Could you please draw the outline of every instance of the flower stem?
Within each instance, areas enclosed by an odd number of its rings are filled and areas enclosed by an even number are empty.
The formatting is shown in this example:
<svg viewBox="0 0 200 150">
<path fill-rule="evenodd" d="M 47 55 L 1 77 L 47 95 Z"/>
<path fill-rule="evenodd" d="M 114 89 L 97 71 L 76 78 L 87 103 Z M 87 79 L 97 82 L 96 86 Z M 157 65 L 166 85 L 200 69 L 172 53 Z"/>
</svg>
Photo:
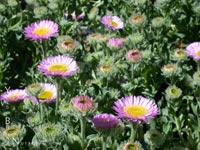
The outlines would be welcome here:
<svg viewBox="0 0 200 150">
<path fill-rule="evenodd" d="M 106 145 L 107 141 L 107 137 L 106 136 L 102 136 L 102 150 L 106 150 L 107 149 Z"/>
<path fill-rule="evenodd" d="M 58 113 L 58 108 L 60 103 L 61 91 L 61 79 L 59 78 L 57 78 L 56 83 L 56 95 L 57 93 L 56 100 L 56 106 L 55 115 L 59 114 Z"/>
<path fill-rule="evenodd" d="M 138 124 L 132 123 L 131 124 L 131 132 L 130 141 L 133 141 L 134 142 L 137 132 L 138 126 Z"/>
<path fill-rule="evenodd" d="M 85 146 L 85 132 L 86 124 L 86 120 L 85 116 L 82 116 L 81 120 L 80 118 L 81 133 L 81 143 L 83 150 Z"/>
</svg>

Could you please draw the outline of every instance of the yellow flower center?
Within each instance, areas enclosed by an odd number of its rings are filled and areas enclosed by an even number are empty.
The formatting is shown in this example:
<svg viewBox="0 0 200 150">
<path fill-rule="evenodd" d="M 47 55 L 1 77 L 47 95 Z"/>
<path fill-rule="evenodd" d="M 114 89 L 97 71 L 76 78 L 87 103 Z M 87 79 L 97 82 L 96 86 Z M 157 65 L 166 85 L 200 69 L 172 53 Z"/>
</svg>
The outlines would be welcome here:
<svg viewBox="0 0 200 150">
<path fill-rule="evenodd" d="M 61 43 L 61 47 L 63 47 L 65 49 L 74 49 L 75 48 L 75 44 L 74 41 L 70 40 L 66 40 Z"/>
<path fill-rule="evenodd" d="M 113 27 L 118 27 L 118 23 L 117 23 L 113 21 L 111 23 Z"/>
<path fill-rule="evenodd" d="M 100 68 L 100 70 L 104 72 L 108 72 L 112 70 L 113 69 L 112 66 L 108 65 L 102 65 Z"/>
<path fill-rule="evenodd" d="M 111 19 L 109 19 L 108 22 L 111 23 L 112 26 L 114 27 L 118 27 L 118 23 Z"/>
<path fill-rule="evenodd" d="M 137 22 L 135 23 L 142 21 L 142 16 L 138 15 L 132 17 L 132 22 L 134 23 Z"/>
<path fill-rule="evenodd" d="M 53 95 L 53 92 L 48 90 L 45 90 L 41 92 L 38 96 L 38 98 L 42 100 L 43 99 L 51 99 Z"/>
<path fill-rule="evenodd" d="M 173 64 L 167 64 L 169 65 L 165 65 L 163 69 L 165 70 L 163 71 L 169 71 L 170 72 L 174 70 L 176 66 Z"/>
<path fill-rule="evenodd" d="M 173 88 L 171 90 L 172 95 L 173 94 L 177 94 L 178 92 L 178 90 Z"/>
<path fill-rule="evenodd" d="M 8 96 L 8 98 L 13 99 L 17 98 L 23 95 L 20 94 L 12 94 Z"/>
<path fill-rule="evenodd" d="M 197 50 L 196 54 L 199 58 L 200 56 L 200 48 L 199 50 Z"/>
<path fill-rule="evenodd" d="M 48 71 L 51 72 L 64 72 L 68 71 L 68 67 L 64 64 L 60 63 L 56 63 L 58 64 L 53 64 L 48 67 Z"/>
<path fill-rule="evenodd" d="M 148 112 L 146 108 L 142 106 L 137 105 L 133 105 L 131 106 L 127 106 L 124 108 L 124 112 L 130 115 L 135 118 L 143 116 Z"/>
<path fill-rule="evenodd" d="M 4 131 L 3 130 L 3 135 L 7 137 L 15 137 L 19 132 L 20 131 L 19 128 L 11 127 L 9 128 Z"/>
<path fill-rule="evenodd" d="M 134 145 L 129 145 L 128 148 L 128 150 L 137 150 L 137 147 Z"/>
<path fill-rule="evenodd" d="M 49 33 L 50 31 L 50 29 L 48 28 L 42 27 L 44 28 L 38 28 L 33 31 L 33 34 L 35 34 L 39 36 L 43 36 Z"/>
<path fill-rule="evenodd" d="M 177 52 L 176 50 L 176 55 L 180 56 L 184 56 L 185 54 L 186 53 L 182 50 L 178 50 Z"/>
<path fill-rule="evenodd" d="M 79 102 L 82 104 L 88 103 L 87 102 L 87 100 L 83 99 L 82 98 Z"/>
</svg>

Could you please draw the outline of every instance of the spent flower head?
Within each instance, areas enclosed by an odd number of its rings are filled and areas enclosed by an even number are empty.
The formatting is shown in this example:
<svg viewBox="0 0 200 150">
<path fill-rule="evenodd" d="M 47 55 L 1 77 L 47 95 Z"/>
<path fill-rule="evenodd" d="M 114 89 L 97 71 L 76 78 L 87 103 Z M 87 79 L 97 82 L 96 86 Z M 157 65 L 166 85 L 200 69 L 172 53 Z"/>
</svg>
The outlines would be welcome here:
<svg viewBox="0 0 200 150">
<path fill-rule="evenodd" d="M 115 74 L 118 70 L 117 66 L 116 65 L 116 61 L 115 63 L 114 58 L 110 57 L 106 57 L 101 59 L 97 68 L 97 74 L 100 78 L 105 77 L 110 77 L 114 75 L 115 75 Z"/>
<path fill-rule="evenodd" d="M 145 133 L 144 138 L 145 142 L 149 145 L 155 148 L 159 148 L 165 141 L 165 139 L 164 135 L 162 135 L 159 131 L 154 129 L 155 130 L 150 130 Z"/>
<path fill-rule="evenodd" d="M 169 86 L 166 90 L 166 98 L 171 99 L 176 99 L 180 97 L 182 93 L 182 90 L 174 85 L 173 86 Z"/>
<path fill-rule="evenodd" d="M 24 136 L 25 136 L 26 130 L 24 126 L 20 124 L 9 124 L 11 125 L 7 125 L 6 128 L 1 128 L 0 131 L 0 140 L 2 141 L 1 146 L 3 145 L 7 146 L 16 147 L 18 144 L 19 143 L 23 140 Z"/>
<path fill-rule="evenodd" d="M 169 77 L 177 74 L 181 71 L 179 67 L 178 68 L 177 64 L 166 64 L 168 65 L 164 65 L 161 70 L 164 76 Z"/>
<path fill-rule="evenodd" d="M 58 51 L 64 54 L 67 53 L 74 53 L 77 48 L 79 48 L 80 44 L 76 41 L 71 38 L 72 37 L 66 36 L 59 36 L 57 39 L 57 43 Z"/>
<path fill-rule="evenodd" d="M 136 26 L 139 27 L 145 22 L 146 18 L 146 16 L 142 14 L 133 14 L 129 19 L 130 24 L 134 27 Z"/>
<path fill-rule="evenodd" d="M 58 141 L 61 136 L 62 138 L 63 129 L 62 125 L 58 123 L 57 124 L 51 123 L 47 123 L 43 124 L 39 126 L 38 126 L 34 129 L 35 131 L 35 136 L 37 137 L 38 141 L 39 142 L 44 144 L 45 143 Z M 35 144 L 34 142 L 33 144 Z"/>
<path fill-rule="evenodd" d="M 44 118 L 41 118 L 41 116 L 39 112 L 35 113 L 31 115 L 30 114 L 27 118 L 27 121 L 29 125 L 29 126 L 34 127 L 42 123 L 42 119 Z"/>
<path fill-rule="evenodd" d="M 165 25 L 166 23 L 166 19 L 163 17 L 157 17 L 153 18 L 152 22 L 152 26 L 156 28 L 159 28 Z"/>
<path fill-rule="evenodd" d="M 139 123 L 143 122 L 147 123 L 148 121 L 148 119 L 153 118 L 159 113 L 158 111 L 158 107 L 153 100 L 145 98 L 146 97 L 138 96 L 127 96 L 129 97 L 124 97 L 120 99 L 117 100 L 114 104 L 113 108 L 117 114 L 119 118 L 124 118 L 128 119 L 133 122 L 137 122 Z"/>
<path fill-rule="evenodd" d="M 140 33 L 134 33 L 136 34 L 129 35 L 128 38 L 129 39 L 131 43 L 137 44 L 143 42 L 144 38 L 144 36 Z"/>
<path fill-rule="evenodd" d="M 176 49 L 173 54 L 173 59 L 178 61 L 185 60 L 187 57 L 185 50 L 181 49 Z"/>
<path fill-rule="evenodd" d="M 28 85 L 25 90 L 28 95 L 35 97 L 41 92 L 42 88 L 40 84 L 38 83 L 33 83 L 35 84 Z"/>
<path fill-rule="evenodd" d="M 140 142 L 137 141 L 133 142 L 129 142 L 131 141 L 124 143 L 123 148 L 123 150 L 143 150 L 142 145 L 141 146 Z"/>
</svg>

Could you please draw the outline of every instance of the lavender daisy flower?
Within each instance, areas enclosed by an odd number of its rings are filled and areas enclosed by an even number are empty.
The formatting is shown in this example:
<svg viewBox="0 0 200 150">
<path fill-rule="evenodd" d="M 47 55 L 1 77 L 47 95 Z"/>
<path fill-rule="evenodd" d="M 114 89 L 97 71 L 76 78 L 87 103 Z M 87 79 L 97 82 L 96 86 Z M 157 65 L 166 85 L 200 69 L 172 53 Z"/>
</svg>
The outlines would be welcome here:
<svg viewBox="0 0 200 150">
<path fill-rule="evenodd" d="M 46 83 L 40 83 L 40 85 L 42 88 L 41 92 L 37 95 L 37 97 L 39 100 L 39 102 L 43 103 L 47 102 L 45 103 L 54 102 L 56 99 L 56 86 L 52 84 Z"/>
<path fill-rule="evenodd" d="M 122 29 L 124 26 L 124 24 L 121 19 L 117 16 L 107 15 L 109 16 L 103 16 L 101 19 L 101 23 L 103 24 L 110 29 L 115 30 Z"/>
<path fill-rule="evenodd" d="M 127 54 L 128 58 L 130 61 L 135 61 L 133 62 L 140 60 L 142 56 L 141 52 L 138 50 L 129 50 Z"/>
<path fill-rule="evenodd" d="M 56 86 L 52 84 L 46 83 L 39 83 L 39 84 L 41 88 L 40 92 L 36 95 L 36 97 L 31 96 L 29 97 L 30 99 L 31 100 L 36 103 L 38 102 L 38 99 L 40 103 L 46 103 L 55 102 L 56 100 Z"/>
<path fill-rule="evenodd" d="M 47 39 L 53 36 L 58 33 L 58 25 L 52 21 L 47 20 L 43 20 L 43 21 L 36 22 L 29 25 L 24 29 L 25 37 L 27 39 L 35 40 L 39 40 L 40 42 L 44 39 Z"/>
<path fill-rule="evenodd" d="M 147 123 L 149 118 L 153 118 L 154 116 L 158 115 L 158 108 L 156 104 L 151 100 L 143 97 L 141 96 L 131 96 L 127 97 L 123 97 L 123 98 L 116 101 L 113 107 L 113 108 L 117 113 L 119 118 L 126 118 L 133 122 L 137 122 L 139 123 L 143 122 L 143 121 Z"/>
<path fill-rule="evenodd" d="M 2 93 L 4 94 L 1 94 L 0 98 L 1 100 L 5 100 L 5 101 L 10 103 L 15 102 L 21 101 L 28 97 L 28 94 L 26 94 L 25 90 L 17 89 L 13 90 L 7 90 L 9 91 Z"/>
<path fill-rule="evenodd" d="M 190 44 L 186 47 L 186 51 L 187 55 L 191 57 L 195 60 L 200 60 L 200 42 L 194 42 Z"/>
<path fill-rule="evenodd" d="M 45 75 L 50 76 L 59 76 L 64 77 L 69 76 L 75 74 L 75 73 L 78 68 L 77 64 L 75 60 L 67 56 L 63 56 L 59 55 L 60 56 L 50 57 L 49 57 L 45 59 L 39 64 L 38 69 L 39 70 L 45 74 Z"/>
<path fill-rule="evenodd" d="M 121 48 L 122 47 L 124 43 L 124 39 L 122 38 L 110 38 L 108 42 L 108 44 L 110 47 L 117 48 Z"/>
<path fill-rule="evenodd" d="M 92 120 L 92 121 L 96 128 L 107 129 L 112 128 L 117 126 L 119 122 L 119 119 L 115 116 L 111 114 L 103 113 L 104 114 L 99 114 L 94 116 Z"/>
<path fill-rule="evenodd" d="M 78 96 L 74 98 L 73 97 L 71 101 L 73 105 L 73 107 L 79 111 L 83 112 L 87 112 L 88 111 L 92 108 L 93 108 L 93 101 L 90 97 L 86 96 Z"/>
</svg>

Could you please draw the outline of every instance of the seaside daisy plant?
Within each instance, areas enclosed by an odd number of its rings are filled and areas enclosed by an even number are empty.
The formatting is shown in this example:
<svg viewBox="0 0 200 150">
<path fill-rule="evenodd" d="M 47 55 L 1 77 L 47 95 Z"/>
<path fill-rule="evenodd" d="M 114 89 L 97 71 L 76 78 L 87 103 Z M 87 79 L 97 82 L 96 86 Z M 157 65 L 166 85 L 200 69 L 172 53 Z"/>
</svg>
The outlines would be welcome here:
<svg viewBox="0 0 200 150">
<path fill-rule="evenodd" d="M 130 140 L 134 140 L 136 134 L 137 126 L 142 123 L 148 123 L 149 121 L 149 119 L 153 118 L 159 114 L 158 106 L 156 104 L 153 100 L 146 98 L 142 96 L 128 96 L 126 97 L 122 97 L 122 98 L 115 101 L 113 108 L 117 114 L 117 115 L 119 118 L 129 120 L 131 123 L 132 121 L 131 133 Z M 136 123 L 136 127 L 135 125 Z M 134 129 L 135 127 L 136 129 Z"/>
<path fill-rule="evenodd" d="M 105 25 L 106 27 L 110 29 L 115 30 L 123 29 L 124 28 L 124 24 L 122 20 L 117 16 L 107 15 L 108 16 L 103 16 L 101 19 L 101 23 Z"/>
<path fill-rule="evenodd" d="M 58 33 L 58 24 L 55 23 L 55 22 L 48 20 L 44 20 L 40 21 L 32 23 L 26 27 L 24 29 L 25 38 L 28 39 L 35 40 L 39 40 L 40 42 L 44 39 L 47 39 L 53 36 Z"/>
</svg>

